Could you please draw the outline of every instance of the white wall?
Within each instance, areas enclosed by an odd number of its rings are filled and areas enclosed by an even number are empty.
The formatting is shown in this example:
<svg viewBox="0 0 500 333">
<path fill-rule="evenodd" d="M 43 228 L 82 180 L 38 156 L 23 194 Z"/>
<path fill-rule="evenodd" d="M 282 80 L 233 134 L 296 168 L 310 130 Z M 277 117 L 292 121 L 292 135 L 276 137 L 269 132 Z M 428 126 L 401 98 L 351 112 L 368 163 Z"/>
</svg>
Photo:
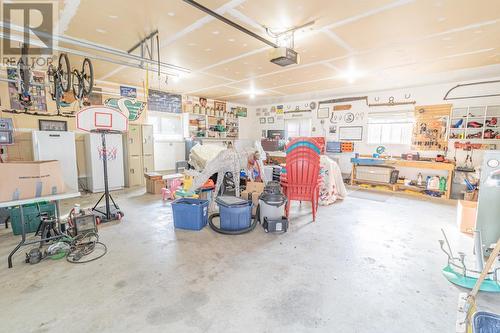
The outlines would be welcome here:
<svg viewBox="0 0 500 333">
<path fill-rule="evenodd" d="M 184 140 L 173 141 L 165 140 L 160 141 L 155 139 L 154 150 L 155 166 L 155 170 L 160 171 L 171 170 L 175 170 L 175 164 L 177 161 L 181 161 L 185 159 L 185 145 Z"/>
<path fill-rule="evenodd" d="M 248 108 L 247 117 L 238 117 L 239 135 L 238 139 L 250 139 L 254 140 L 260 138 L 259 133 L 254 129 L 255 117 L 255 112 L 251 112 L 251 108 L 247 107 Z M 228 103 L 228 111 L 232 107 L 243 106 L 245 105 L 238 104 Z"/>
<path fill-rule="evenodd" d="M 444 101 L 443 98 L 448 90 L 459 83 L 455 83 L 424 86 L 375 92 L 354 94 L 350 96 L 368 96 L 369 103 L 376 103 L 375 98 L 379 97 L 379 103 L 387 102 L 389 97 L 393 96 L 396 102 L 404 100 L 406 95 L 411 94 L 409 100 L 416 100 L 416 105 L 453 104 L 453 107 L 470 106 L 500 105 L 500 97 L 485 98 Z M 340 120 L 336 126 L 363 126 L 363 142 L 355 142 L 355 151 L 364 154 L 374 154 L 377 145 L 370 145 L 366 144 L 367 134 L 367 123 L 368 113 L 373 112 L 390 111 L 413 110 L 415 105 L 409 105 L 385 107 L 370 107 L 363 101 L 354 101 L 340 104 L 352 104 L 352 109 L 348 111 L 337 111 L 336 114 L 342 115 L 348 112 L 363 114 L 363 118 L 348 124 Z M 317 119 L 317 110 L 313 110 L 312 115 L 312 136 L 324 136 L 332 141 L 338 139 L 328 134 L 330 119 Z M 279 103 L 255 106 L 251 107 L 251 113 L 255 114 L 257 108 L 263 109 L 282 104 L 293 109 L 298 105 L 302 107 L 313 100 L 291 101 L 284 97 Z M 277 121 L 272 125 L 261 125 L 257 118 L 252 129 L 256 135 L 260 135 L 263 129 L 284 129 L 284 121 Z M 411 152 L 411 147 L 404 145 L 384 145 L 387 149 L 386 153 L 397 156 L 403 153 Z M 342 172 L 348 173 L 351 167 L 349 160 L 352 154 L 336 154 L 340 159 Z M 473 157 L 473 165 L 481 166 L 483 151 L 475 151 Z M 463 163 L 466 155 L 465 151 L 459 150 L 457 154 L 457 163 Z M 447 156 L 452 159 L 455 153 L 453 145 L 454 141 L 450 141 Z M 433 157 L 442 152 L 434 151 L 419 152 L 422 156 Z M 406 169 L 401 173 L 409 177 L 413 177 L 417 170 Z M 495 143 L 500 146 L 500 142 L 492 140 L 484 140 L 485 143 Z M 344 97 L 348 96 L 332 96 L 322 100 Z M 316 104 L 320 100 L 314 100 Z M 323 125 L 320 121 L 325 120 Z"/>
</svg>

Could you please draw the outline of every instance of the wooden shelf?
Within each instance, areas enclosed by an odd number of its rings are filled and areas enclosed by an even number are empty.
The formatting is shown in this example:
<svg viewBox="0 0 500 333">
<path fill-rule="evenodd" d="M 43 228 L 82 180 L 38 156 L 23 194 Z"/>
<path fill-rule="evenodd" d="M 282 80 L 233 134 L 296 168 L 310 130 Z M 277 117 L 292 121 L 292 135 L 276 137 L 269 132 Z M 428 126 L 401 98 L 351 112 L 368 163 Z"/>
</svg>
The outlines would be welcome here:
<svg viewBox="0 0 500 333">
<path fill-rule="evenodd" d="M 202 114 L 193 113 L 189 112 L 189 118 L 194 120 L 197 119 L 202 123 L 198 125 L 193 124 L 189 124 L 189 135 L 195 137 L 205 139 L 220 140 L 224 141 L 226 138 L 213 137 L 209 137 L 207 133 L 220 133 L 222 132 L 214 131 L 210 130 L 210 127 L 217 125 L 217 119 L 224 119 L 226 124 L 225 123 L 226 131 L 223 133 L 231 133 L 231 136 L 227 136 L 228 139 L 233 140 L 237 139 L 239 134 L 238 117 L 231 116 L 227 113 L 223 116 L 216 116 L 212 115 Z M 196 136 L 196 132 L 205 132 L 205 136 Z M 196 130 L 196 126 L 198 126 L 198 130 Z"/>
<path fill-rule="evenodd" d="M 393 191 L 396 191 L 397 189 L 396 184 L 384 183 L 386 182 L 370 181 L 357 179 L 353 179 L 353 183 L 364 184 L 372 185 L 383 186 L 391 187 Z"/>
<path fill-rule="evenodd" d="M 439 170 L 443 170 L 447 171 L 447 190 L 442 194 L 442 198 L 449 199 L 451 194 L 451 186 L 455 167 L 455 163 L 446 163 L 430 161 L 416 161 L 396 159 L 380 159 L 384 162 L 379 166 L 391 166 L 396 167 L 424 169 Z M 358 183 L 362 183 L 370 185 L 379 185 L 389 187 L 392 191 L 396 192 L 400 190 L 407 190 L 415 192 L 421 192 L 426 189 L 415 186 L 398 184 L 390 184 L 382 182 L 371 181 L 367 181 L 355 179 L 357 163 L 352 164 L 351 179 L 351 185 Z M 421 194 L 426 197 L 431 197 L 425 194 Z"/>
</svg>

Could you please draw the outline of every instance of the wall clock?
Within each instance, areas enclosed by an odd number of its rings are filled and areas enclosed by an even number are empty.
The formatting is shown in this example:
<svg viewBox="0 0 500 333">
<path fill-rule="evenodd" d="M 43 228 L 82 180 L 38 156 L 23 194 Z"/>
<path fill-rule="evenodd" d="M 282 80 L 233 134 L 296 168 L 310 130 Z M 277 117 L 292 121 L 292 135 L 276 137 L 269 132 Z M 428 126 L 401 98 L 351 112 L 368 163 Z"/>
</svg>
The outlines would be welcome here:
<svg viewBox="0 0 500 333">
<path fill-rule="evenodd" d="M 347 113 L 344 117 L 345 122 L 347 123 L 351 123 L 353 122 L 355 118 L 354 114 L 349 112 L 350 113 Z"/>
</svg>

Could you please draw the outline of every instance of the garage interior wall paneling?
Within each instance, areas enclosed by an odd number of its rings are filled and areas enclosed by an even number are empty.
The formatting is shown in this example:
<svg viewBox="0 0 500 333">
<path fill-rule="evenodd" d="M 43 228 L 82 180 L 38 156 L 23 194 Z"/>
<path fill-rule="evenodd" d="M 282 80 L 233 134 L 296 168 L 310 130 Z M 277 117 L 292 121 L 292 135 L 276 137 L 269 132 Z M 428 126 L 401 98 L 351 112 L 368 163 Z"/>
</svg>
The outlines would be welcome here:
<svg viewBox="0 0 500 333">
<path fill-rule="evenodd" d="M 391 96 L 397 101 L 402 101 L 410 94 L 410 100 L 415 100 L 418 105 L 439 105 L 452 103 L 453 107 L 496 105 L 500 105 L 500 97 L 494 97 L 446 101 L 442 100 L 447 91 L 456 85 L 463 82 L 450 82 L 452 83 L 376 91 L 365 93 L 355 93 L 348 95 L 334 95 L 320 99 L 300 100 L 295 100 L 290 97 L 285 97 L 272 104 L 252 105 L 249 110 L 255 116 L 256 109 L 269 109 L 273 106 L 280 105 L 304 105 L 312 101 L 318 102 L 322 100 L 354 96 L 368 96 L 369 103 L 377 103 L 374 99 L 378 99 L 380 103 L 387 102 Z M 335 111 L 340 115 L 344 115 L 349 112 L 362 114 L 363 116 L 348 124 L 341 120 L 332 124 L 330 119 L 317 119 L 317 108 L 312 113 L 312 136 L 326 136 L 327 140 L 336 140 L 337 138 L 330 135 L 328 131 L 330 125 L 343 126 L 361 126 L 363 130 L 363 141 L 355 143 L 355 151 L 361 154 L 374 154 L 378 145 L 367 144 L 368 123 L 368 114 L 371 112 L 414 111 L 415 105 L 369 107 L 365 101 L 357 101 L 340 104 L 351 104 L 352 108 L 347 111 Z M 415 152 L 410 145 L 384 144 L 387 154 L 399 157 L 402 153 Z M 277 121 L 273 124 L 260 124 L 257 116 L 252 130 L 260 137 L 262 130 L 277 129 L 285 129 L 284 121 Z M 453 141 L 448 141 L 448 158 L 453 158 L 456 154 L 457 164 L 463 164 L 467 155 L 462 149 L 455 152 Z M 351 168 L 350 158 L 353 154 L 344 153 L 335 155 L 339 160 L 342 173 L 349 173 Z M 473 163 L 476 168 L 481 165 L 483 157 L 483 151 L 478 150 L 473 153 Z M 415 177 L 420 170 L 407 168 L 400 172 L 408 177 Z M 445 153 L 441 151 L 426 151 L 420 152 L 422 156 L 431 157 Z M 500 78 L 491 78 L 487 80 L 500 80 Z M 332 105 L 330 105 L 330 116 L 332 111 Z"/>
<path fill-rule="evenodd" d="M 31 130 L 35 129 L 39 129 L 39 119 L 66 121 L 69 131 L 76 131 L 75 136 L 78 175 L 79 179 L 88 177 L 85 149 L 84 132 L 77 131 L 75 118 L 51 116 L 36 116 L 21 114 L 15 114 L 3 112 L 1 110 L 10 110 L 10 99 L 8 89 L 8 84 L 5 82 L 0 82 L 0 117 L 12 118 L 15 130 L 14 135 L 14 144 L 6 147 L 8 159 L 12 161 L 29 161 L 33 160 L 33 152 L 32 145 Z M 113 91 L 119 94 L 119 85 L 104 83 L 100 83 L 95 86 L 104 90 L 102 91 Z M 55 103 L 46 89 L 46 97 L 48 113 L 54 113 L 56 109 Z M 139 119 L 133 122 L 133 124 L 142 124 L 147 118 L 147 110 L 145 110 Z M 62 111 L 66 112 L 77 111 L 77 104 L 73 103 Z M 102 101 L 108 98 L 117 98 L 113 95 L 102 93 Z M 138 96 L 142 97 L 142 92 L 138 88 Z"/>
</svg>

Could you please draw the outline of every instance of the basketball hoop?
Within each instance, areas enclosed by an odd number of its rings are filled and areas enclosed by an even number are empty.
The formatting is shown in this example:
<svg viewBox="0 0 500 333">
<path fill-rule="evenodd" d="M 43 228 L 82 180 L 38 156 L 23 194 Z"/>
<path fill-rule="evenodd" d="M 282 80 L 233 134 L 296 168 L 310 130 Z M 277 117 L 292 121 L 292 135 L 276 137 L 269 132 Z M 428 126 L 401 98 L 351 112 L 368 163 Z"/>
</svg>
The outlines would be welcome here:
<svg viewBox="0 0 500 333">
<path fill-rule="evenodd" d="M 128 131 L 128 118 L 121 112 L 117 109 L 105 106 L 89 106 L 91 107 L 84 108 L 77 112 L 76 117 L 76 127 L 81 130 L 87 132 L 124 133 Z"/>
<path fill-rule="evenodd" d="M 83 131 L 91 133 L 101 133 L 102 147 L 99 148 L 99 158 L 103 161 L 104 181 L 104 193 L 92 209 L 92 213 L 101 219 L 102 223 L 114 220 L 120 220 L 124 215 L 117 204 L 114 201 L 109 191 L 107 162 L 112 159 L 116 159 L 116 148 L 107 150 L 106 143 L 106 134 L 120 134 L 128 131 L 128 117 L 116 109 L 104 106 L 90 106 L 79 111 L 76 115 L 76 127 Z M 105 200 L 105 206 L 97 207 L 104 198 Z M 110 205 L 112 201 L 113 206 Z"/>
</svg>

